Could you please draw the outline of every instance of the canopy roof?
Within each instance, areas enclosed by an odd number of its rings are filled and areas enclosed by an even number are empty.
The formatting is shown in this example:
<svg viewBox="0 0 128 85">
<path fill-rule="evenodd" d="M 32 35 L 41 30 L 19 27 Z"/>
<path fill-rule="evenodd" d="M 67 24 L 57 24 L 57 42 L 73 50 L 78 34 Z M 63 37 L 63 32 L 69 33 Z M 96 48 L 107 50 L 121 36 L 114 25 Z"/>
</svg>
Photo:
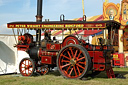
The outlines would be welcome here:
<svg viewBox="0 0 128 85">
<path fill-rule="evenodd" d="M 103 30 L 97 30 L 93 31 L 95 30 L 90 30 L 91 31 L 91 35 L 89 31 L 88 33 L 89 30 L 73 30 L 70 32 L 69 30 L 65 30 L 64 29 L 64 34 L 68 34 L 72 33 L 72 35 L 80 34 L 84 34 L 86 32 L 84 31 L 88 31 L 86 33 L 88 34 L 86 36 L 92 35 L 98 32 Z M 86 17 L 86 20 L 89 21 L 103 21 L 103 15 L 95 15 L 97 16 Z M 62 30 L 58 30 L 54 31 L 55 30 L 50 30 L 52 35 L 55 36 L 62 36 L 62 32 L 63 32 Z M 83 18 L 82 17 L 80 18 L 71 19 L 71 20 L 78 21 L 83 21 Z M 44 33 L 43 31 L 42 35 L 43 37 Z M 97 32 L 96 32 L 96 31 L 97 31 Z"/>
<path fill-rule="evenodd" d="M 77 30 L 81 29 L 79 30 L 84 29 L 93 29 L 91 28 L 98 29 L 102 29 L 106 28 L 110 26 L 116 27 L 116 28 L 118 27 L 119 29 L 120 23 L 110 20 L 112 21 L 56 21 L 42 22 L 12 22 L 7 24 L 7 27 L 10 28 L 20 28 L 35 29 L 54 29 L 58 30 L 67 29 L 71 29 L 76 30 L 77 28 Z"/>
</svg>

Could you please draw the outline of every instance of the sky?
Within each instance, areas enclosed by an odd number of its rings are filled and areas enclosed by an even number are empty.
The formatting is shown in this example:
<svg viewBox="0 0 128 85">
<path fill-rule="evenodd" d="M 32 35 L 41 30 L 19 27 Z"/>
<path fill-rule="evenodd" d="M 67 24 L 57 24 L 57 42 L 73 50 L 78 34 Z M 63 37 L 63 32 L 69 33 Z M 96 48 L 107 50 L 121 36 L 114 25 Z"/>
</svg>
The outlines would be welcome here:
<svg viewBox="0 0 128 85">
<path fill-rule="evenodd" d="M 36 21 L 36 19 L 35 17 L 37 13 L 37 0 L 0 0 L 0 29 L 0 34 L 12 34 L 12 30 L 11 29 L 7 29 L 7 23 L 17 21 Z M 65 15 L 65 19 L 71 19 L 78 18 L 83 16 L 82 4 L 82 0 L 43 0 L 43 7 L 42 11 L 43 17 L 43 22 L 46 19 L 50 19 L 50 21 L 59 21 L 60 19 L 60 15 L 63 14 Z M 106 0 L 84 0 L 84 3 L 85 13 L 87 17 L 98 15 L 101 15 L 103 12 L 103 2 Z M 109 0 L 109 2 L 111 2 L 116 3 L 114 4 L 120 3 L 120 0 Z"/>
</svg>

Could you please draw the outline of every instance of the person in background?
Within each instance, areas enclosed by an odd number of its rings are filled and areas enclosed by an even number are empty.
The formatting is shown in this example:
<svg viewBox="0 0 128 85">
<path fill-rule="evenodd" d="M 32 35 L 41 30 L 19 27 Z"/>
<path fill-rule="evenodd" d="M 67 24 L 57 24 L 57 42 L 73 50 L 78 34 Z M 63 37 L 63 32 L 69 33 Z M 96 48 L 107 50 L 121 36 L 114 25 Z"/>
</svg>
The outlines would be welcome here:
<svg viewBox="0 0 128 85">
<path fill-rule="evenodd" d="M 48 30 L 47 29 L 44 33 L 44 39 L 48 41 L 51 41 L 51 32 Z"/>
</svg>

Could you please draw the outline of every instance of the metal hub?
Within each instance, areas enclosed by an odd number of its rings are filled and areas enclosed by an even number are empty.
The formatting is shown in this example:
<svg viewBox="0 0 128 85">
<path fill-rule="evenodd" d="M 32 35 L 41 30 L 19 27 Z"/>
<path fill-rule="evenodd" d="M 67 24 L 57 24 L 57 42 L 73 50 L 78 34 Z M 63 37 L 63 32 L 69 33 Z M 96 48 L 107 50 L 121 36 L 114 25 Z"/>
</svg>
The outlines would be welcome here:
<svg viewBox="0 0 128 85">
<path fill-rule="evenodd" d="M 76 63 L 76 60 L 75 59 L 71 59 L 70 62 L 70 63 L 73 67 Z"/>
<path fill-rule="evenodd" d="M 29 66 L 25 66 L 25 69 L 29 69 Z"/>
<path fill-rule="evenodd" d="M 28 69 L 33 66 L 30 65 L 28 65 L 23 68 Z"/>
</svg>

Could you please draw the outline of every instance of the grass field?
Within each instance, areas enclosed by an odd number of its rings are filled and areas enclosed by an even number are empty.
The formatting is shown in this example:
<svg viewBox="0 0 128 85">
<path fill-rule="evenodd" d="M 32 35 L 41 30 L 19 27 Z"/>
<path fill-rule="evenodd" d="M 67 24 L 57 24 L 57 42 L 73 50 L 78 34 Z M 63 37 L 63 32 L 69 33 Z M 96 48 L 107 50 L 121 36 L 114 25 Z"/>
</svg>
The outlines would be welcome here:
<svg viewBox="0 0 128 85">
<path fill-rule="evenodd" d="M 106 73 L 104 72 L 102 72 L 98 75 L 92 78 L 93 77 L 89 77 L 85 79 L 85 78 L 82 80 L 76 79 L 78 80 L 74 79 L 66 79 L 62 77 L 59 73 L 60 72 L 51 72 L 46 75 L 42 76 L 25 77 L 14 75 L 8 75 L 0 76 L 0 85 L 128 85 L 128 68 L 114 68 L 114 72 L 117 73 L 124 75 L 126 78 L 127 79 L 122 79 L 116 78 L 112 79 L 108 79 Z"/>
</svg>

